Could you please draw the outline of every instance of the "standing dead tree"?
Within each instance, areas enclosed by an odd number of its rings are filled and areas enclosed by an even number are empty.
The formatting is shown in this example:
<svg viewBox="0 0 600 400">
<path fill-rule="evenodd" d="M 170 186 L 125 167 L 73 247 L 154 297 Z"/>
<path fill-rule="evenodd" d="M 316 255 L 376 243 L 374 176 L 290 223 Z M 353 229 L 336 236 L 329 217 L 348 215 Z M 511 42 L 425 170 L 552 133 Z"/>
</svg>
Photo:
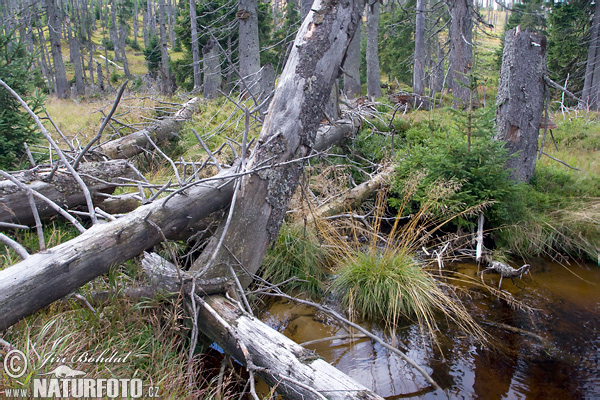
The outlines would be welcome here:
<svg viewBox="0 0 600 400">
<path fill-rule="evenodd" d="M 544 78 L 546 71 L 546 37 L 532 33 L 522 32 L 518 27 L 506 32 L 505 41 L 497 98 L 496 122 L 497 130 L 496 139 L 504 141 L 511 157 L 507 162 L 507 166 L 511 171 L 512 178 L 519 181 L 529 181 L 535 171 L 538 146 L 538 138 L 544 106 L 545 92 L 545 85 Z"/>
</svg>

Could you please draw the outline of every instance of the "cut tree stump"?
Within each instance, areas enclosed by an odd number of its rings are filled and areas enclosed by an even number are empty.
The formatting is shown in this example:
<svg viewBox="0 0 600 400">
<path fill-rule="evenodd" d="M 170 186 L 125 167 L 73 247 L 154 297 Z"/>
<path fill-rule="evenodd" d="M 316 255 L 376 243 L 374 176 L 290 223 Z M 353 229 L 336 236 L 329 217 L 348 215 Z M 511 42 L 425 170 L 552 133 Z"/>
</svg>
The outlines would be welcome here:
<svg viewBox="0 0 600 400">
<path fill-rule="evenodd" d="M 87 204 L 80 186 L 69 172 L 64 168 L 59 168 L 50 181 L 50 177 L 52 169 L 48 168 L 37 168 L 12 174 L 18 180 L 56 203 L 63 208 L 72 209 L 77 206 Z M 81 165 L 78 172 L 90 191 L 95 206 L 99 204 L 106 198 L 97 194 L 101 193 L 113 193 L 118 186 L 117 180 L 121 177 L 134 179 L 136 175 L 125 160 L 113 160 L 115 161 L 85 163 Z M 7 180 L 0 180 L 0 222 L 18 223 L 27 225 L 35 223 L 31 208 L 28 202 L 26 191 L 20 189 L 14 183 Z M 34 198 L 39 213 L 42 218 L 58 214 L 48 204 L 38 198 Z"/>
</svg>

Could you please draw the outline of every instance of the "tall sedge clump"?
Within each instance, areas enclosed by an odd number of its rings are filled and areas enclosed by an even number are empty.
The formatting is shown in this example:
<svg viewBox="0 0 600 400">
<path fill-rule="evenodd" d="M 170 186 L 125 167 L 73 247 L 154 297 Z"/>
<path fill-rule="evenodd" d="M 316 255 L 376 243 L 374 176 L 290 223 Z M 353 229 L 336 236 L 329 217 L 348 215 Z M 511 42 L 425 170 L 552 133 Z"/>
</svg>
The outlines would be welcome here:
<svg viewBox="0 0 600 400">
<path fill-rule="evenodd" d="M 337 274 L 330 290 L 340 298 L 342 306 L 351 314 L 362 319 L 373 320 L 384 324 L 393 333 L 401 320 L 410 320 L 418 323 L 423 334 L 427 334 L 435 340 L 439 331 L 436 317 L 442 315 L 482 342 L 487 342 L 485 333 L 470 316 L 462 304 L 453 294 L 452 288 L 434 279 L 416 255 L 416 251 L 427 242 L 438 229 L 454 217 L 480 211 L 482 206 L 466 209 L 461 213 L 450 216 L 431 212 L 440 206 L 441 200 L 457 190 L 458 184 L 439 181 L 437 189 L 432 191 L 429 198 L 421 204 L 419 211 L 408 219 L 398 217 L 390 233 L 383 242 L 380 229 L 387 196 L 380 194 L 376 207 L 376 216 L 368 245 L 360 247 L 353 245 L 339 237 L 335 240 L 338 248 L 342 248 L 337 255 Z M 400 213 L 414 193 L 422 176 L 418 176 L 408 183 Z"/>
</svg>

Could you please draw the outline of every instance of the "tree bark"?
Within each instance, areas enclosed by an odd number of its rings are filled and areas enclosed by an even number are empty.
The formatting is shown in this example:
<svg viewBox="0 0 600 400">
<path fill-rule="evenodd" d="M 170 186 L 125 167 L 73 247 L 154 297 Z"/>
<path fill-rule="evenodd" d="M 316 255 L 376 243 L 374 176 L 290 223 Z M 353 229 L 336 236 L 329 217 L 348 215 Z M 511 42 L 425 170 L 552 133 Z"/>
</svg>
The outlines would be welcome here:
<svg viewBox="0 0 600 400">
<path fill-rule="evenodd" d="M 138 0 L 134 0 L 133 3 L 134 3 L 133 20 L 133 26 L 134 42 L 137 46 L 138 42 L 139 20 L 138 18 L 139 14 L 138 7 Z"/>
<path fill-rule="evenodd" d="M 257 0 L 240 0 L 238 11 L 236 14 L 239 24 L 239 44 L 238 48 L 239 58 L 239 69 L 240 77 L 245 82 L 241 86 L 241 90 L 245 91 L 248 90 L 252 96 L 258 96 L 260 89 L 259 75 L 260 65 L 260 52 L 258 28 Z"/>
<path fill-rule="evenodd" d="M 193 114 L 198 108 L 198 98 L 194 98 L 183 104 L 185 105 L 171 117 L 159 121 L 149 127 L 112 141 L 107 142 L 95 148 L 94 151 L 102 154 L 111 159 L 127 159 L 144 151 L 143 149 L 150 145 L 147 140 L 146 135 L 150 137 L 155 143 L 171 138 L 179 131 L 183 123 L 191 118 Z"/>
<path fill-rule="evenodd" d="M 600 75 L 600 68 L 597 67 L 600 63 L 600 1 L 597 1 L 594 8 L 594 14 L 589 48 L 588 51 L 587 61 L 582 100 L 587 103 L 588 107 L 592 109 L 598 109 L 599 107 L 598 97 L 600 93 L 600 87 L 593 85 L 600 83 L 600 79 L 596 74 Z"/>
<path fill-rule="evenodd" d="M 112 265 L 117 265 L 139 255 L 146 249 L 162 241 L 162 235 L 146 220 L 151 220 L 170 239 L 184 240 L 211 222 L 213 213 L 219 211 L 231 201 L 234 187 L 232 177 L 234 169 L 221 171 L 212 181 L 191 187 L 184 193 L 175 195 L 167 202 L 163 199 L 141 207 L 114 221 L 104 224 L 97 224 L 77 237 L 51 249 L 32 255 L 23 261 L 0 271 L 0 332 L 20 320 L 70 293 L 91 280 L 107 272 Z M 315 149 L 324 149 L 355 132 L 356 124 L 350 121 L 338 121 L 335 126 L 321 128 L 316 137 Z"/>
<path fill-rule="evenodd" d="M 378 0 L 368 0 L 367 7 L 367 44 L 366 53 L 367 75 L 367 96 L 372 100 L 382 95 L 381 90 L 381 77 L 378 52 L 379 24 L 380 4 Z"/>
<path fill-rule="evenodd" d="M 427 6 L 427 0 L 417 0 L 416 11 L 415 43 L 414 61 L 413 70 L 413 90 L 415 94 L 423 96 L 425 92 L 425 25 L 425 21 Z"/>
<path fill-rule="evenodd" d="M 510 169 L 512 178 L 517 181 L 529 181 L 534 174 L 537 156 L 539 127 L 542 120 L 545 96 L 544 76 L 546 72 L 546 37 L 528 32 L 520 32 L 518 27 L 506 32 L 497 99 L 496 123 L 497 129 L 496 138 L 505 142 L 511 156 L 506 165 Z"/>
<path fill-rule="evenodd" d="M 76 92 L 77 96 L 81 96 L 85 95 L 85 87 L 83 79 L 83 68 L 81 60 L 81 43 L 77 35 L 77 29 L 75 32 L 71 32 L 71 25 L 70 20 L 67 20 L 68 32 L 68 40 L 70 49 L 70 53 L 74 69 L 75 81 Z"/>
<path fill-rule="evenodd" d="M 315 0 L 312 11 L 300 28 L 269 108 L 259 138 L 259 143 L 248 162 L 249 169 L 264 163 L 284 163 L 307 156 L 311 151 L 323 109 L 330 95 L 348 45 L 361 21 L 360 17 L 364 4 L 360 1 L 331 0 L 327 1 Z M 220 242 L 225 225 L 221 226 L 198 260 L 192 265 L 192 270 L 198 271 L 210 265 L 209 269 L 203 272 L 207 278 L 229 275 L 229 265 L 235 268 L 243 284 L 247 286 L 260 266 L 269 243 L 276 238 L 288 205 L 304 169 L 303 162 L 292 162 L 279 167 L 253 174 L 243 182 L 243 195 L 236 199 L 230 226 Z"/>
<path fill-rule="evenodd" d="M 65 66 L 62 57 L 61 30 L 61 22 L 59 18 L 58 10 L 56 5 L 55 0 L 45 0 L 48 24 L 48 30 L 54 69 L 54 74 L 56 86 L 56 94 L 58 98 L 64 99 L 70 97 L 70 89 L 67 80 Z"/>
<path fill-rule="evenodd" d="M 206 99 L 213 99 L 219 96 L 219 91 L 221 88 L 222 79 L 221 68 L 220 49 L 218 43 L 211 37 L 204 46 L 202 50 L 203 54 L 203 71 L 204 73 L 203 94 Z"/>
<path fill-rule="evenodd" d="M 343 67 L 345 73 L 343 80 L 344 84 L 343 88 L 345 96 L 351 99 L 361 96 L 362 90 L 360 75 L 361 51 L 361 30 L 360 26 L 356 31 L 347 51 Z"/>
<path fill-rule="evenodd" d="M 198 39 L 198 34 L 196 10 L 196 0 L 189 0 L 190 12 L 191 36 L 191 43 L 193 62 L 193 71 L 194 87 L 194 91 L 199 91 L 202 84 L 202 78 L 200 64 L 199 44 Z"/>
<path fill-rule="evenodd" d="M 173 89 L 169 67 L 168 44 L 168 40 L 165 23 L 165 5 L 164 0 L 159 0 L 159 20 L 160 30 L 161 52 L 161 63 L 162 85 L 162 93 L 168 95 L 172 94 Z"/>
<path fill-rule="evenodd" d="M 472 4 L 472 0 L 457 0 L 451 2 L 451 17 L 450 40 L 451 44 L 449 66 L 449 85 L 452 91 L 454 99 L 453 108 L 458 108 L 465 107 L 469 104 L 470 94 L 468 73 L 470 73 L 472 66 L 473 51 L 472 40 L 472 29 L 473 25 L 471 12 Z"/>
<path fill-rule="evenodd" d="M 51 168 L 22 171 L 13 175 L 17 179 L 53 201 L 63 208 L 72 209 L 80 205 L 85 205 L 86 201 L 80 186 L 64 167 L 58 170 L 51 181 Z M 79 172 L 90 191 L 95 205 L 99 204 L 106 198 L 98 195 L 100 193 L 111 193 L 119 186 L 115 182 L 121 177 L 134 179 L 135 175 L 124 160 L 96 163 L 85 163 L 79 168 Z M 27 193 L 20 189 L 12 182 L 5 180 L 0 180 L 0 222 L 18 223 L 28 225 L 34 223 L 34 218 L 27 199 Z M 39 215 L 43 218 L 58 214 L 49 205 L 36 197 L 36 204 Z M 100 182 L 95 179 L 100 179 L 105 182 Z"/>
</svg>

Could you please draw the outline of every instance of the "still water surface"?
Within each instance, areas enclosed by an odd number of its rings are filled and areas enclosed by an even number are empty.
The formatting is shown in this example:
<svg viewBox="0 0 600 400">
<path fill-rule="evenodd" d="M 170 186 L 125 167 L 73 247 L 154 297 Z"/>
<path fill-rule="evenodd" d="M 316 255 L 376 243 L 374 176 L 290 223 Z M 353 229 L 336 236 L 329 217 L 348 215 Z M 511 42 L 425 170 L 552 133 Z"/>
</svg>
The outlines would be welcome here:
<svg viewBox="0 0 600 400">
<path fill-rule="evenodd" d="M 569 266 L 572 272 L 557 263 L 540 262 L 532 264 L 531 275 L 515 281 L 520 287 L 515 286 L 509 279 L 503 281 L 502 287 L 535 311 L 529 312 L 509 307 L 505 301 L 486 297 L 474 289 L 472 298 L 464 300 L 467 307 L 476 320 L 502 323 L 534 333 L 546 339 L 545 344 L 534 338 L 493 326 L 483 325 L 504 350 L 482 349 L 469 337 L 451 326 L 444 328 L 447 339 L 442 344 L 443 356 L 422 339 L 417 325 L 406 325 L 397 332 L 396 340 L 418 364 L 422 365 L 453 399 L 600 399 L 600 268 L 595 266 Z M 328 341 L 306 346 L 355 379 L 388 399 L 411 398 L 444 398 L 442 394 L 429 388 L 423 378 L 404 363 L 400 358 L 368 339 L 357 338 Z M 284 301 L 278 301 L 269 305 L 261 317 L 265 322 L 299 343 L 349 333 L 329 317 L 309 307 L 294 305 Z M 472 264 L 459 264 L 454 266 L 454 272 L 475 277 L 476 266 Z M 498 285 L 498 275 L 485 274 L 486 283 Z M 375 323 L 362 325 L 381 335 L 382 331 Z"/>
</svg>

